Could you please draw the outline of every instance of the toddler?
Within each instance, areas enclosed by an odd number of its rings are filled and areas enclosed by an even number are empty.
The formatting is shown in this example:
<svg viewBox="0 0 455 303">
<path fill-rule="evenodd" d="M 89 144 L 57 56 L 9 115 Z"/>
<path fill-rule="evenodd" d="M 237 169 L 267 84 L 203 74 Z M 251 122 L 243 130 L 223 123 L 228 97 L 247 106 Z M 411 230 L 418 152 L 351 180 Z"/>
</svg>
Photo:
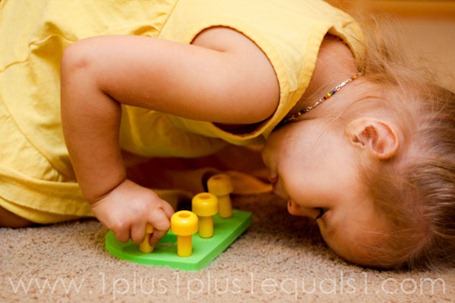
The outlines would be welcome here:
<svg viewBox="0 0 455 303">
<path fill-rule="evenodd" d="M 46 224 L 94 215 L 122 241 L 143 242 L 147 223 L 155 227 L 149 241 L 153 245 L 167 232 L 173 209 L 161 192 L 138 185 L 127 177 L 124 152 L 145 157 L 197 158 L 216 153 L 229 144 L 241 146 L 264 144 L 262 154 L 274 191 L 288 201 L 288 212 L 315 219 L 327 244 L 344 259 L 361 265 L 384 268 L 454 266 L 454 209 L 455 177 L 454 134 L 455 96 L 450 92 L 429 83 L 424 74 L 407 68 L 403 56 L 391 52 L 376 40 L 364 37 L 359 26 L 349 15 L 321 1 L 273 0 L 161 0 L 115 1 L 3 0 L 0 4 L 0 129 L 3 135 L 0 141 L 0 224 L 23 227 L 31 222 Z"/>
</svg>

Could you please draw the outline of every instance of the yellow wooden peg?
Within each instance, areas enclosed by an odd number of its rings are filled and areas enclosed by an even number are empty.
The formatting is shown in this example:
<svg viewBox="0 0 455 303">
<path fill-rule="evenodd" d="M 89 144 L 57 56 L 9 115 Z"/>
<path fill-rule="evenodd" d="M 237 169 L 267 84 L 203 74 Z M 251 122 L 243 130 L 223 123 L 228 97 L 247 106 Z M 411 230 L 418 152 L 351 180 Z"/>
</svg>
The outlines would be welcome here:
<svg viewBox="0 0 455 303">
<path fill-rule="evenodd" d="M 177 235 L 177 252 L 178 256 L 182 257 L 186 257 L 192 255 L 192 235 L 198 231 L 198 217 L 194 213 L 190 211 L 183 210 L 177 212 L 172 215 L 171 220 L 171 229 L 173 233 Z"/>
<path fill-rule="evenodd" d="M 230 195 L 233 190 L 233 186 L 232 181 L 229 175 L 223 174 L 218 174 L 209 178 L 207 183 L 208 191 L 218 197 L 218 210 L 220 217 L 224 218 L 228 218 L 232 217 L 232 203 L 230 197 Z"/>
<path fill-rule="evenodd" d="M 150 236 L 153 232 L 153 227 L 151 224 L 147 224 L 146 228 L 146 232 L 145 237 L 139 248 L 141 252 L 148 253 L 152 252 L 153 250 L 153 246 L 151 246 L 149 242 Z"/>
<path fill-rule="evenodd" d="M 218 198 L 213 194 L 205 192 L 197 194 L 193 197 L 192 202 L 192 211 L 198 216 L 199 226 L 199 236 L 203 238 L 209 238 L 213 236 L 214 223 L 213 222 L 213 217 L 218 211 Z"/>
</svg>

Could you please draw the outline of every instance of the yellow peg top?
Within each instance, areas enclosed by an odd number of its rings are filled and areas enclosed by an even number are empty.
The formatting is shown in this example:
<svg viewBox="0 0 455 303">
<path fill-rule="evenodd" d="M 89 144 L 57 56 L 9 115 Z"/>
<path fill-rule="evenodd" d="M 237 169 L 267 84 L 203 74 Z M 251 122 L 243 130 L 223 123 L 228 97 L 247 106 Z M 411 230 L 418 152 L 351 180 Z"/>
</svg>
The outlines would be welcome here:
<svg viewBox="0 0 455 303">
<path fill-rule="evenodd" d="M 192 210 L 197 216 L 202 217 L 206 217 L 215 215 L 218 211 L 218 199 L 214 194 L 205 192 L 203 192 L 194 196 L 192 200 Z"/>
<path fill-rule="evenodd" d="M 177 212 L 172 215 L 171 220 L 171 226 L 172 232 L 179 236 L 188 236 L 192 235 L 198 231 L 198 217 L 194 213 L 190 211 L 183 210 Z"/>
<path fill-rule="evenodd" d="M 225 174 L 218 174 L 209 178 L 208 182 L 207 183 L 208 191 L 213 194 L 218 196 L 222 195 L 226 195 L 230 194 L 233 190 L 233 186 L 232 181 L 229 175 Z"/>
</svg>

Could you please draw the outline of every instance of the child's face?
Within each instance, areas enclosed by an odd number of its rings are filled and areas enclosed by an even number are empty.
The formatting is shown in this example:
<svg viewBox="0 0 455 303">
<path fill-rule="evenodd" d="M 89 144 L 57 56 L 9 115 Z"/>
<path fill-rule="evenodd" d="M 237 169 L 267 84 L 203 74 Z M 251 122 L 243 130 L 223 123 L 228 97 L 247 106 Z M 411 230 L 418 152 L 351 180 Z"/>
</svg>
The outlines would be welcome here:
<svg viewBox="0 0 455 303">
<path fill-rule="evenodd" d="M 313 119 L 291 123 L 273 132 L 264 148 L 263 159 L 270 172 L 270 179 L 274 186 L 275 193 L 288 200 L 288 210 L 292 215 L 305 216 L 316 219 L 321 209 L 325 210 L 324 215 L 317 220 L 322 235 L 326 242 L 337 254 L 352 262 L 368 265 L 368 247 L 381 245 L 381 234 L 387 231 L 386 220 L 374 206 L 372 201 L 365 192 L 359 168 L 357 151 L 349 136 L 346 136 L 343 128 L 333 123 L 318 119 Z"/>
</svg>

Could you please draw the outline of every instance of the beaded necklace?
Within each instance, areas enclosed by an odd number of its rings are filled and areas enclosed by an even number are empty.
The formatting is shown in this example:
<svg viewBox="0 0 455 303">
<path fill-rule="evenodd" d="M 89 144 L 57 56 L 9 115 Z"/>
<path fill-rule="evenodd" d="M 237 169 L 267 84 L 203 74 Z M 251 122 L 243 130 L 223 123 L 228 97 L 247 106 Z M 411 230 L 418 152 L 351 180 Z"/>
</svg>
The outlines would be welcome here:
<svg viewBox="0 0 455 303">
<path fill-rule="evenodd" d="M 361 76 L 361 73 L 359 73 L 342 82 L 312 105 L 304 108 L 298 111 L 298 112 L 283 120 L 282 124 L 285 124 L 296 121 L 302 115 L 310 111 L 315 108 L 322 103 L 329 99 L 340 90 L 348 84 Z"/>
</svg>

